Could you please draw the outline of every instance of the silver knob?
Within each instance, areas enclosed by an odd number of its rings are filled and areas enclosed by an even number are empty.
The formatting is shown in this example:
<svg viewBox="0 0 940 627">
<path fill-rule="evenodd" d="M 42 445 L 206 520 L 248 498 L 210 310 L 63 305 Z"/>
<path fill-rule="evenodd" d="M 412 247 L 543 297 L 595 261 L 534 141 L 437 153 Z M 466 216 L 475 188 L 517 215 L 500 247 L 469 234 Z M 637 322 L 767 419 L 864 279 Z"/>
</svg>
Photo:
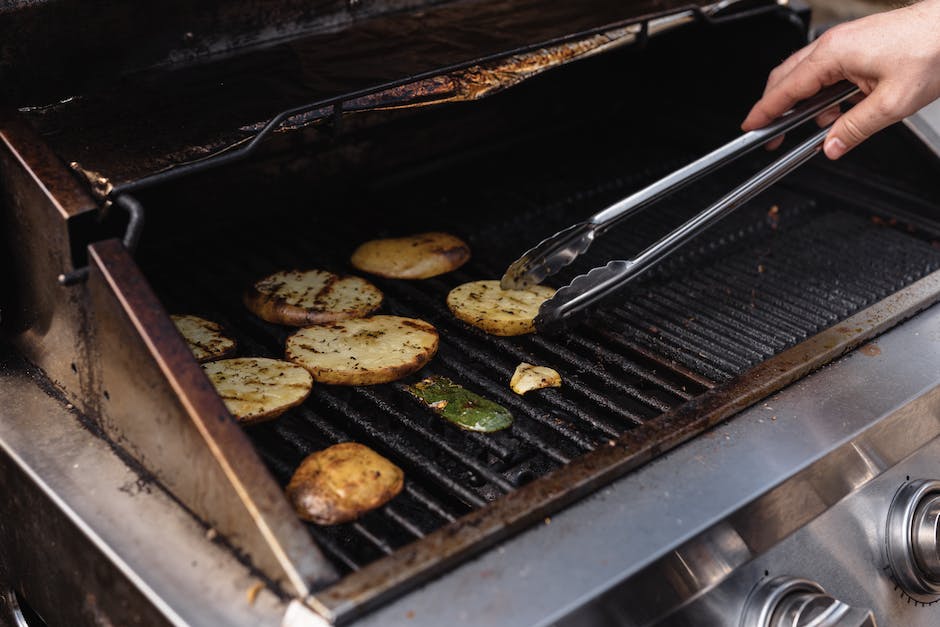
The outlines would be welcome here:
<svg viewBox="0 0 940 627">
<path fill-rule="evenodd" d="M 830 596 L 817 584 L 808 580 L 789 577 L 779 577 L 759 584 L 748 597 L 739 627 L 877 627 L 875 619 L 871 611 L 853 607 Z"/>
<path fill-rule="evenodd" d="M 902 589 L 914 599 L 923 602 L 930 602 L 940 599 L 940 481 L 920 480 L 909 481 L 896 494 L 889 510 L 886 532 L 886 556 L 895 580 Z"/>
</svg>

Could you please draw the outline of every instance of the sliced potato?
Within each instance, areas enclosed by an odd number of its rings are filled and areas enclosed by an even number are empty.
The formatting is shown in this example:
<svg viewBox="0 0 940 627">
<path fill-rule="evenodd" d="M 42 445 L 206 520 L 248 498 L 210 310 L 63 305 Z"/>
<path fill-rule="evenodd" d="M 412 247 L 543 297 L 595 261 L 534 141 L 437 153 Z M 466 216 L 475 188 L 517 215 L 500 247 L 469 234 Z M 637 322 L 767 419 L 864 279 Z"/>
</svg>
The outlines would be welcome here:
<svg viewBox="0 0 940 627">
<path fill-rule="evenodd" d="M 259 317 L 269 322 L 291 326 L 307 326 L 366 316 L 380 307 L 383 299 L 382 292 L 369 282 L 359 277 L 347 276 L 342 277 L 322 270 L 292 271 L 276 272 L 256 282 L 246 290 L 243 299 L 249 310 Z"/>
<path fill-rule="evenodd" d="M 560 387 L 562 382 L 561 378 L 558 372 L 553 369 L 543 366 L 537 366 L 522 361 L 516 368 L 510 382 L 511 389 L 517 394 L 522 395 L 532 390 L 553 387 Z"/>
<path fill-rule="evenodd" d="M 352 253 L 351 264 L 359 270 L 384 277 L 403 279 L 424 279 L 456 270 L 470 259 L 470 248 L 464 241 L 450 234 L 439 232 L 429 232 L 406 237 L 372 240 L 361 245 Z"/>
<path fill-rule="evenodd" d="M 448 307 L 458 319 L 477 327 L 490 334 L 502 336 L 512 336 L 535 332 L 534 320 L 542 303 L 553 296 L 554 289 L 544 286 L 535 286 L 521 290 L 503 290 L 497 280 L 485 280 L 466 283 L 451 290 L 447 297 Z"/>
<path fill-rule="evenodd" d="M 172 320 L 187 343 L 197 361 L 201 363 L 228 356 L 234 352 L 236 347 L 236 342 L 232 339 L 225 336 L 221 326 L 214 322 L 192 315 L 171 315 Z"/>
<path fill-rule="evenodd" d="M 311 376 L 304 368 L 288 362 L 266 358 L 234 358 L 207 363 L 202 366 L 231 413 L 239 422 L 250 424 L 272 419 L 304 401 L 310 393 L 313 381 Z"/>
<path fill-rule="evenodd" d="M 286 489 L 287 496 L 301 518 L 323 525 L 330 525 L 351 521 L 366 512 L 382 506 L 401 492 L 404 482 L 404 473 L 396 465 L 367 447 L 353 442 L 344 442 L 314 453 L 305 458 L 295 472 Z"/>
<path fill-rule="evenodd" d="M 286 358 L 310 371 L 317 382 L 341 385 L 366 385 L 390 382 L 417 371 L 429 361 L 437 351 L 439 338 L 435 327 L 421 320 L 387 315 L 377 315 L 372 317 L 303 328 L 289 337 L 286 344 Z"/>
</svg>

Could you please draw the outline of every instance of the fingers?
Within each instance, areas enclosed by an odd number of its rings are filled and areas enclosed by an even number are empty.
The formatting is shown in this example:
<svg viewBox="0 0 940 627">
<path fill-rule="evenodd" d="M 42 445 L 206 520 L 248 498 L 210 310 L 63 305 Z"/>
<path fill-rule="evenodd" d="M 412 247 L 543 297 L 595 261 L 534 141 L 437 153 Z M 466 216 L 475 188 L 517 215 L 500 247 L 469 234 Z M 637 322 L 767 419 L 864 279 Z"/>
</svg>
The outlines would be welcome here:
<svg viewBox="0 0 940 627">
<path fill-rule="evenodd" d="M 771 90 L 814 50 L 816 43 L 814 42 L 794 53 L 772 71 L 769 75 L 764 90 L 764 95 Z M 785 136 L 780 136 L 765 144 L 765 149 L 771 151 L 776 150 L 785 141 Z M 751 130 L 750 128 L 746 128 L 742 125 L 743 130 Z"/>
<path fill-rule="evenodd" d="M 765 144 L 764 148 L 769 151 L 773 151 L 777 149 L 782 145 L 786 138 L 784 134 L 770 141 Z"/>
<path fill-rule="evenodd" d="M 824 153 L 831 159 L 837 159 L 878 131 L 903 118 L 906 112 L 891 100 L 888 88 L 881 86 L 838 119 L 828 135 L 824 145 Z"/>
<path fill-rule="evenodd" d="M 742 124 L 742 130 L 751 130 L 763 127 L 790 109 L 799 102 L 813 95 L 825 86 L 833 84 L 842 78 L 835 60 L 831 55 L 819 55 L 817 46 L 803 54 L 790 72 L 775 81 L 772 85 L 768 84 L 768 89 L 762 98 L 755 104 Z"/>
<path fill-rule="evenodd" d="M 820 128 L 831 125 L 838 119 L 842 112 L 839 106 L 834 106 L 816 117 L 816 123 Z"/>
<path fill-rule="evenodd" d="M 798 65 L 808 56 L 813 52 L 817 44 L 814 41 L 791 55 L 782 63 L 770 72 L 764 90 L 763 95 L 765 95 L 774 87 Z"/>
</svg>

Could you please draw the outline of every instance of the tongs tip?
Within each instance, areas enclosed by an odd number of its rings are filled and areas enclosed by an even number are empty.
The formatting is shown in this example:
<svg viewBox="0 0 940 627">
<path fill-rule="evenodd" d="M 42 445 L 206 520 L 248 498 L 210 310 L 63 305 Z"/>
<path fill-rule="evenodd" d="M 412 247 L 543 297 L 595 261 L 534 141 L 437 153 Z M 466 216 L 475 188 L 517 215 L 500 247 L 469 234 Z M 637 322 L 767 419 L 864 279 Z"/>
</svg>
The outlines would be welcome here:
<svg viewBox="0 0 940 627">
<path fill-rule="evenodd" d="M 571 226 L 542 241 L 524 254 L 510 265 L 499 283 L 503 289 L 525 289 L 539 284 L 573 262 L 579 256 L 586 251 L 593 241 L 595 234 L 595 225 L 589 222 L 582 222 Z"/>
</svg>

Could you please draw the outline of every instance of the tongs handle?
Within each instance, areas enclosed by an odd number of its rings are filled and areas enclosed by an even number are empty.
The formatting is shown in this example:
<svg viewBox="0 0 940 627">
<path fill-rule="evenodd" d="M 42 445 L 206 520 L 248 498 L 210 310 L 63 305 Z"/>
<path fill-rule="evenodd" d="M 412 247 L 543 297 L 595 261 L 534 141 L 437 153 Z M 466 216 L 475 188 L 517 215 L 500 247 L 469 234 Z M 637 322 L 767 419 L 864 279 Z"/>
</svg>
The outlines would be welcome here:
<svg viewBox="0 0 940 627">
<path fill-rule="evenodd" d="M 613 261 L 576 278 L 567 286 L 558 290 L 554 296 L 543 304 L 535 321 L 536 327 L 541 331 L 548 330 L 572 315 L 590 306 L 648 270 L 665 257 L 816 155 L 821 149 L 831 126 L 821 130 L 724 196 L 703 211 L 684 223 L 630 260 Z"/>
<path fill-rule="evenodd" d="M 596 227 L 595 233 L 599 233 L 640 210 L 670 194 L 674 193 L 715 170 L 779 136 L 799 126 L 830 108 L 839 104 L 857 93 L 859 88 L 846 80 L 822 90 L 815 96 L 805 101 L 767 126 L 744 134 L 711 152 L 593 215 L 588 221 Z"/>
</svg>

